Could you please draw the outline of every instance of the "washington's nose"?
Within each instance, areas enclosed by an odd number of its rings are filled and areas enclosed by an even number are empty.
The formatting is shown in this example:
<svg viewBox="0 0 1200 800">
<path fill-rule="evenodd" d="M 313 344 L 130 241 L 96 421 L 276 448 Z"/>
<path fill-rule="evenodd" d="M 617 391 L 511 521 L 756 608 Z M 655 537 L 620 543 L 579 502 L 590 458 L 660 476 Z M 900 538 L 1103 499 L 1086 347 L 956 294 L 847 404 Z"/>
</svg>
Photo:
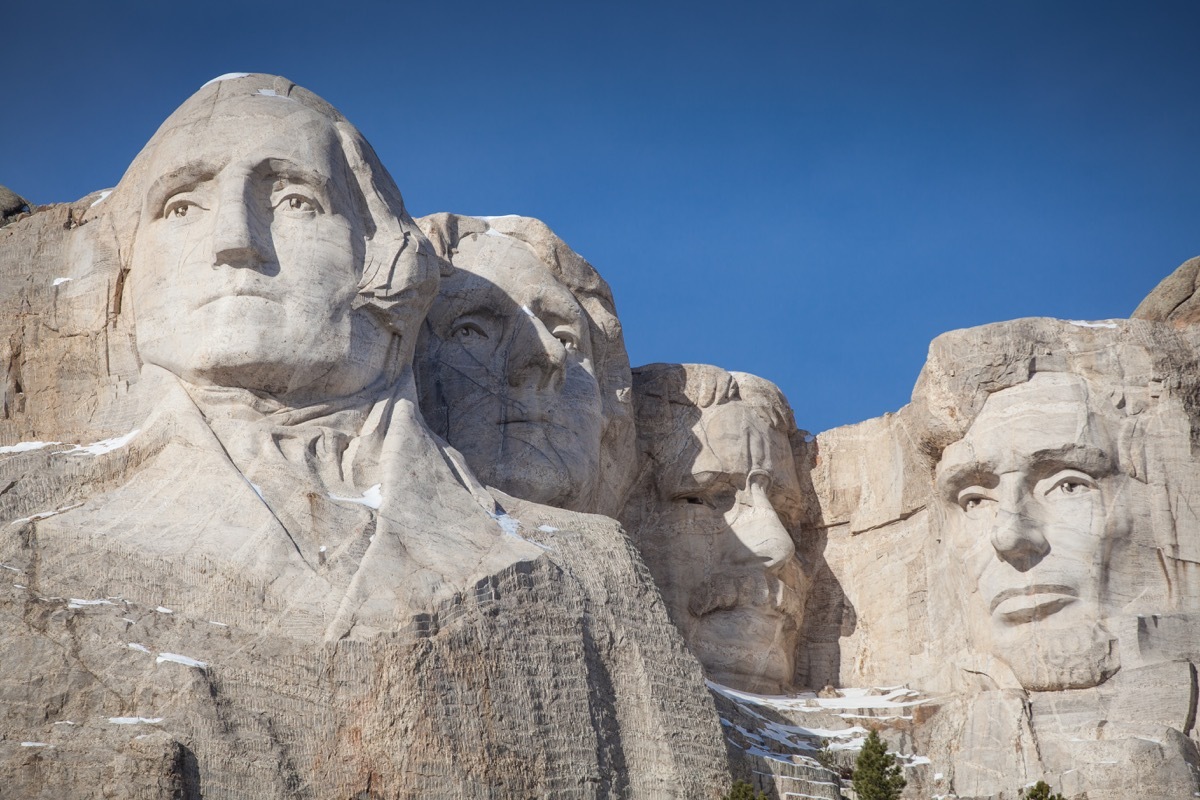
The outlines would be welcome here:
<svg viewBox="0 0 1200 800">
<path fill-rule="evenodd" d="M 533 384 L 539 390 L 561 387 L 563 381 L 566 358 L 566 347 L 549 330 L 538 317 L 526 312 L 513 343 L 508 379 L 510 384 L 515 387 Z"/>
<path fill-rule="evenodd" d="M 784 564 L 796 553 L 793 540 L 781 521 L 767 494 L 767 482 L 765 477 L 752 476 L 747 487 L 746 497 L 749 507 L 740 514 L 730 526 L 737 541 L 736 552 L 731 554 L 731 560 L 745 564 L 756 564 L 771 572 Z"/>
<path fill-rule="evenodd" d="M 1018 497 L 1006 497 L 1001 500 L 997 510 L 990 536 L 991 542 L 999 557 L 1020 570 L 1028 569 L 1050 552 L 1051 547 L 1042 532 L 1040 523 L 1027 513 Z"/>
<path fill-rule="evenodd" d="M 213 265 L 225 265 L 236 268 L 256 269 L 265 261 L 258 241 L 255 221 L 245 187 L 232 186 L 220 195 L 214 217 L 213 246 Z"/>
</svg>

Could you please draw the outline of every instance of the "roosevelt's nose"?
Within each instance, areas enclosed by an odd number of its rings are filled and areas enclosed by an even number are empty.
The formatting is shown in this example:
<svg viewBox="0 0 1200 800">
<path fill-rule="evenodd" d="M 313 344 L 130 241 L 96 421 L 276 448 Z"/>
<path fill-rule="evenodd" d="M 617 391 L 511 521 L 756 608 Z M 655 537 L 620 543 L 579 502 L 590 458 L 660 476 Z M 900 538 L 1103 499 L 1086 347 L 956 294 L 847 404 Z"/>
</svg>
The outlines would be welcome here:
<svg viewBox="0 0 1200 800">
<path fill-rule="evenodd" d="M 218 197 L 213 222 L 213 265 L 225 265 L 237 268 L 257 269 L 265 260 L 263 253 L 263 243 L 259 241 L 262 227 L 253 212 L 253 206 L 246 187 L 239 183 L 226 187 Z"/>
<path fill-rule="evenodd" d="M 1003 487 L 990 534 L 990 540 L 999 558 L 1022 570 L 1030 568 L 1050 552 L 1051 547 L 1043 533 L 1041 523 L 1027 509 L 1024 494 L 1016 487 L 1007 490 Z"/>
<path fill-rule="evenodd" d="M 742 499 L 745 506 L 729 526 L 736 540 L 734 551 L 729 558 L 736 563 L 757 565 L 771 572 L 785 564 L 795 553 L 793 540 L 781 521 L 768 496 L 769 478 L 761 473 L 750 477 Z"/>
<path fill-rule="evenodd" d="M 510 352 L 508 378 L 510 385 L 514 387 L 533 385 L 539 390 L 561 387 L 563 381 L 566 358 L 566 347 L 545 325 L 539 318 L 527 312 L 520 324 Z"/>
</svg>

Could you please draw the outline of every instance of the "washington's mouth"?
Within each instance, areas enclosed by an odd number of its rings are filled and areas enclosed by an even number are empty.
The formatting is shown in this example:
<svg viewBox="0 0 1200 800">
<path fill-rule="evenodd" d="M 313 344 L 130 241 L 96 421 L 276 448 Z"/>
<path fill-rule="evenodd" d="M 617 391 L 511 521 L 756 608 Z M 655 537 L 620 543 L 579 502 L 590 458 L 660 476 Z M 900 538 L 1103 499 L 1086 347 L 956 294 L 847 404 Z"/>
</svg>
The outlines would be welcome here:
<svg viewBox="0 0 1200 800">
<path fill-rule="evenodd" d="M 992 614 L 999 617 L 1009 624 L 1018 624 L 1041 620 L 1078 601 L 1077 592 L 1071 586 L 1039 584 L 1030 586 L 1005 590 L 997 594 L 991 602 L 990 610 Z"/>
</svg>

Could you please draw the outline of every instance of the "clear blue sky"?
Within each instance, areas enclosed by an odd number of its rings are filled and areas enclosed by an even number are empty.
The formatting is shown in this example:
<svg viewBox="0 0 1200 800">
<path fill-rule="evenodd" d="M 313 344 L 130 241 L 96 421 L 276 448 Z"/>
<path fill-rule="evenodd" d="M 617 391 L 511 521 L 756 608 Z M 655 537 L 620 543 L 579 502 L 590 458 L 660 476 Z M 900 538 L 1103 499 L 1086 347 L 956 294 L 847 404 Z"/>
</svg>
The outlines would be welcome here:
<svg viewBox="0 0 1200 800">
<path fill-rule="evenodd" d="M 542 218 L 601 271 L 613 286 L 632 361 L 700 361 L 761 374 L 785 389 L 801 426 L 816 431 L 882 414 L 906 404 L 931 338 L 946 330 L 1035 314 L 1088 319 L 1126 316 L 1153 286 L 1200 246 L 1200 2 L 1054 2 L 1017 0 L 571 3 L 567 2 L 138 2 L 8 3 L 0 17 L 0 54 L 6 66 L 0 96 L 0 182 L 38 203 L 70 200 L 116 183 L 132 157 L 172 109 L 209 78 L 230 71 L 278 72 L 326 97 L 364 132 L 395 176 L 414 216 L 444 210 L 477 215 L 516 213 Z"/>
</svg>

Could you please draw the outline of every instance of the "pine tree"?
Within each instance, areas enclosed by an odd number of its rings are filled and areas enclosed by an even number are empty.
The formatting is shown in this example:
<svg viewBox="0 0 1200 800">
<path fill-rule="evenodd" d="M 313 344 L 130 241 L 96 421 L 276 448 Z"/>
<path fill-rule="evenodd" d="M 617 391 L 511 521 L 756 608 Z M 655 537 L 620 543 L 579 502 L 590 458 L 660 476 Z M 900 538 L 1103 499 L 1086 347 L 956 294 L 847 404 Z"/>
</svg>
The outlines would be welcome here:
<svg viewBox="0 0 1200 800">
<path fill-rule="evenodd" d="M 738 780 L 734 783 L 730 791 L 723 796 L 721 800 L 767 800 L 767 796 L 760 792 L 756 792 L 751 784 L 747 782 Z"/>
<path fill-rule="evenodd" d="M 1021 790 L 1018 796 L 1024 800 L 1066 800 L 1061 793 L 1051 793 L 1050 786 L 1043 781 L 1039 781 L 1034 785 Z"/>
<path fill-rule="evenodd" d="M 857 758 L 852 780 L 853 788 L 859 800 L 898 800 L 901 792 L 908 782 L 903 778 L 901 767 L 896 764 L 895 756 L 887 752 L 886 746 L 875 731 L 871 730 Z"/>
</svg>

